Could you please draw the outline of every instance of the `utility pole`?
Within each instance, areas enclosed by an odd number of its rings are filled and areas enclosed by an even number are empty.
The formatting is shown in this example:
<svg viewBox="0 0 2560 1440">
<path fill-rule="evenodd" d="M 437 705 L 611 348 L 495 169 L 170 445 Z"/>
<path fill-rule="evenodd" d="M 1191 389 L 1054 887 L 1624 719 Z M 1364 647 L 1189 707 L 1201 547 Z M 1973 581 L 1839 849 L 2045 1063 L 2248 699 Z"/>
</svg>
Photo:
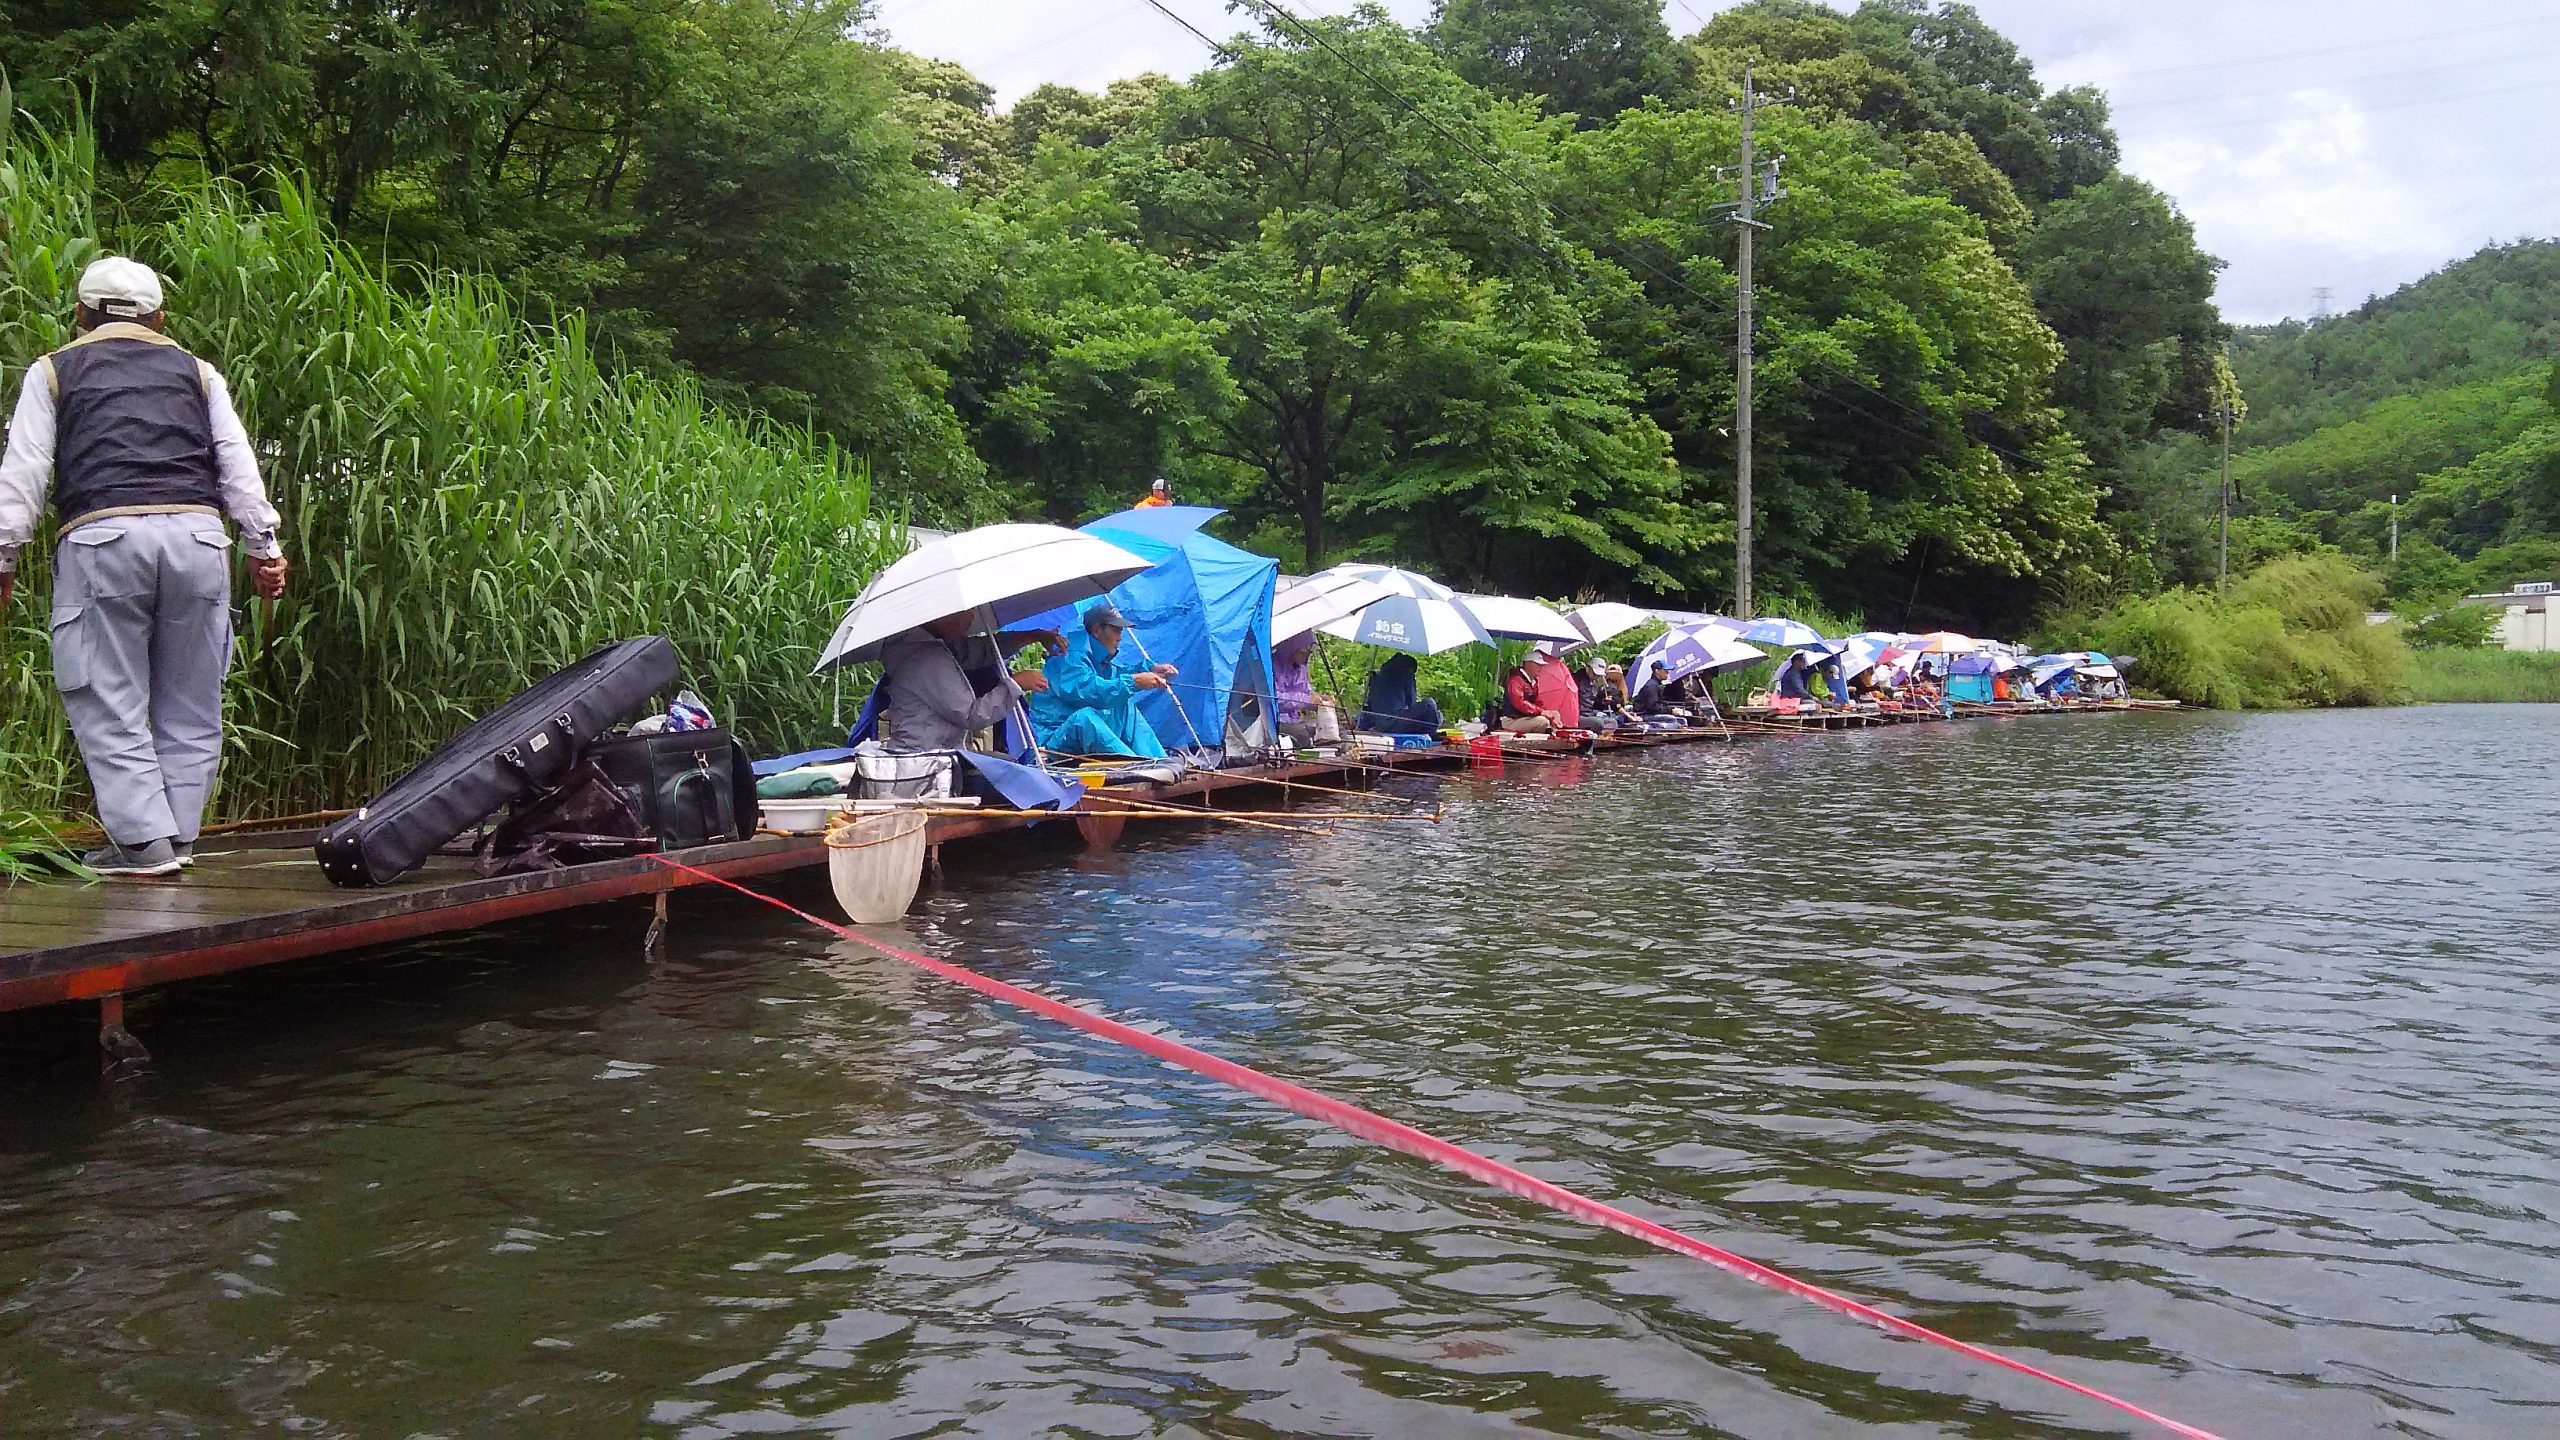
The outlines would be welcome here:
<svg viewBox="0 0 2560 1440">
<path fill-rule="evenodd" d="M 2218 568 L 2218 595 L 2227 593 L 2231 497 L 2229 466 L 2233 413 L 2231 396 L 2226 389 L 2220 400 L 2221 440 L 2220 525 L 2220 554 Z"/>
<path fill-rule="evenodd" d="M 1751 65 L 1746 63 L 1740 106 L 1740 170 L 1739 174 L 1736 441 L 1736 619 L 1752 618 L 1753 505 L 1752 484 L 1753 434 L 1753 304 L 1754 194 L 1757 187 L 1753 145 L 1755 98 Z"/>
<path fill-rule="evenodd" d="M 2399 527 L 2397 510 L 2398 498 L 2395 492 L 2390 498 L 2391 507 L 2390 518 L 2390 544 L 2389 557 L 2392 564 L 2396 566 L 2398 551 Z"/>
<path fill-rule="evenodd" d="M 1762 102 L 1755 89 L 1751 65 L 1747 61 L 1739 100 L 1740 134 L 1739 202 L 1735 214 L 1738 230 L 1736 341 L 1737 369 L 1736 416 L 1736 618 L 1750 618 L 1753 613 L 1753 477 L 1754 252 L 1755 230 L 1767 227 L 1754 216 L 1757 203 L 1783 198 L 1777 183 L 1777 169 L 1783 158 L 1773 159 L 1764 178 L 1755 159 L 1754 128 L 1757 108 Z"/>
</svg>

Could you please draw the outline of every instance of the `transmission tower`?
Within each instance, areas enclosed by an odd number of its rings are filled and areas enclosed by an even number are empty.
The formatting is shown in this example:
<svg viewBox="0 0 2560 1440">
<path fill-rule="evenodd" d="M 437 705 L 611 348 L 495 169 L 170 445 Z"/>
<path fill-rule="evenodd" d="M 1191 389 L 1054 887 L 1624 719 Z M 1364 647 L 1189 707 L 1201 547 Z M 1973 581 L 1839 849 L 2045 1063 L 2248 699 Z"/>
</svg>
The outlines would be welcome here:
<svg viewBox="0 0 2560 1440">
<path fill-rule="evenodd" d="M 2314 308 L 2312 318 L 2314 324 L 2330 318 L 2329 302 L 2333 292 L 2332 287 L 2320 286 L 2311 291 L 2314 302 Z"/>
</svg>

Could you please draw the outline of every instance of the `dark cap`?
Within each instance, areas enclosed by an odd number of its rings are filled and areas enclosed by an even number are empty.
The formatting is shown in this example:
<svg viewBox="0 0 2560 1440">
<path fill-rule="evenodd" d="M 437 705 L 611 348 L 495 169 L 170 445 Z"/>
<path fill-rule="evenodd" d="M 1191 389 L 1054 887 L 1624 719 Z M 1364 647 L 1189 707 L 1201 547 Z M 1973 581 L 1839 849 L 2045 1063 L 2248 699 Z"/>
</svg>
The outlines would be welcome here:
<svg viewBox="0 0 2560 1440">
<path fill-rule="evenodd" d="M 1125 618 L 1108 601 L 1094 605 L 1088 609 L 1083 618 L 1085 627 L 1089 632 L 1108 627 L 1126 628 Z"/>
</svg>

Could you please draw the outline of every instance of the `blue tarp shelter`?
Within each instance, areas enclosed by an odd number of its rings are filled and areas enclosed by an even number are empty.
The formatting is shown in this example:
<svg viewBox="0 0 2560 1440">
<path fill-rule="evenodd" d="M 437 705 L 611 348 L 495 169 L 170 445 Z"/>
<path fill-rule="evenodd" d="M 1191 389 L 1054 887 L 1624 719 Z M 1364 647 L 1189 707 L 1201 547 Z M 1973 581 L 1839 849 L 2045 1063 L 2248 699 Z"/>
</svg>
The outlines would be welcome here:
<svg viewBox="0 0 2560 1440">
<path fill-rule="evenodd" d="M 1181 672 L 1169 689 L 1140 692 L 1137 707 L 1169 750 L 1224 749 L 1231 741 L 1264 745 L 1272 739 L 1273 688 L 1270 638 L 1279 564 L 1202 533 L 1206 522 L 1225 512 L 1213 507 L 1161 506 L 1120 512 L 1088 523 L 1084 529 L 1157 564 L 1109 591 L 1108 600 L 1128 621 L 1119 658 L 1124 664 L 1171 663 Z M 1017 623 L 1016 629 L 1044 627 L 1073 632 L 1090 601 Z"/>
</svg>

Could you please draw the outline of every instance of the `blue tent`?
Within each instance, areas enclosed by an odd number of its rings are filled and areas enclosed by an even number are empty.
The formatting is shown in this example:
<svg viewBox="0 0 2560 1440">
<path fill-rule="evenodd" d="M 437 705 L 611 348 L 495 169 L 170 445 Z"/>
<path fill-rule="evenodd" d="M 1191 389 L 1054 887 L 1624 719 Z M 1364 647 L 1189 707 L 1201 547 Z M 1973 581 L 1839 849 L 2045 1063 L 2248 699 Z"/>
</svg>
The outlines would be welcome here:
<svg viewBox="0 0 2560 1440">
<path fill-rule="evenodd" d="M 1180 671 L 1170 689 L 1140 692 L 1137 707 L 1168 749 L 1224 748 L 1231 737 L 1252 745 L 1271 740 L 1274 686 L 1269 641 L 1279 564 L 1202 533 L 1202 526 L 1224 511 L 1211 507 L 1163 506 L 1130 510 L 1095 520 L 1082 528 L 1157 564 L 1109 591 L 1108 599 L 1128 623 L 1118 658 L 1125 664 L 1171 663 Z M 1018 623 L 1017 628 L 1078 629 L 1088 602 Z"/>
</svg>

